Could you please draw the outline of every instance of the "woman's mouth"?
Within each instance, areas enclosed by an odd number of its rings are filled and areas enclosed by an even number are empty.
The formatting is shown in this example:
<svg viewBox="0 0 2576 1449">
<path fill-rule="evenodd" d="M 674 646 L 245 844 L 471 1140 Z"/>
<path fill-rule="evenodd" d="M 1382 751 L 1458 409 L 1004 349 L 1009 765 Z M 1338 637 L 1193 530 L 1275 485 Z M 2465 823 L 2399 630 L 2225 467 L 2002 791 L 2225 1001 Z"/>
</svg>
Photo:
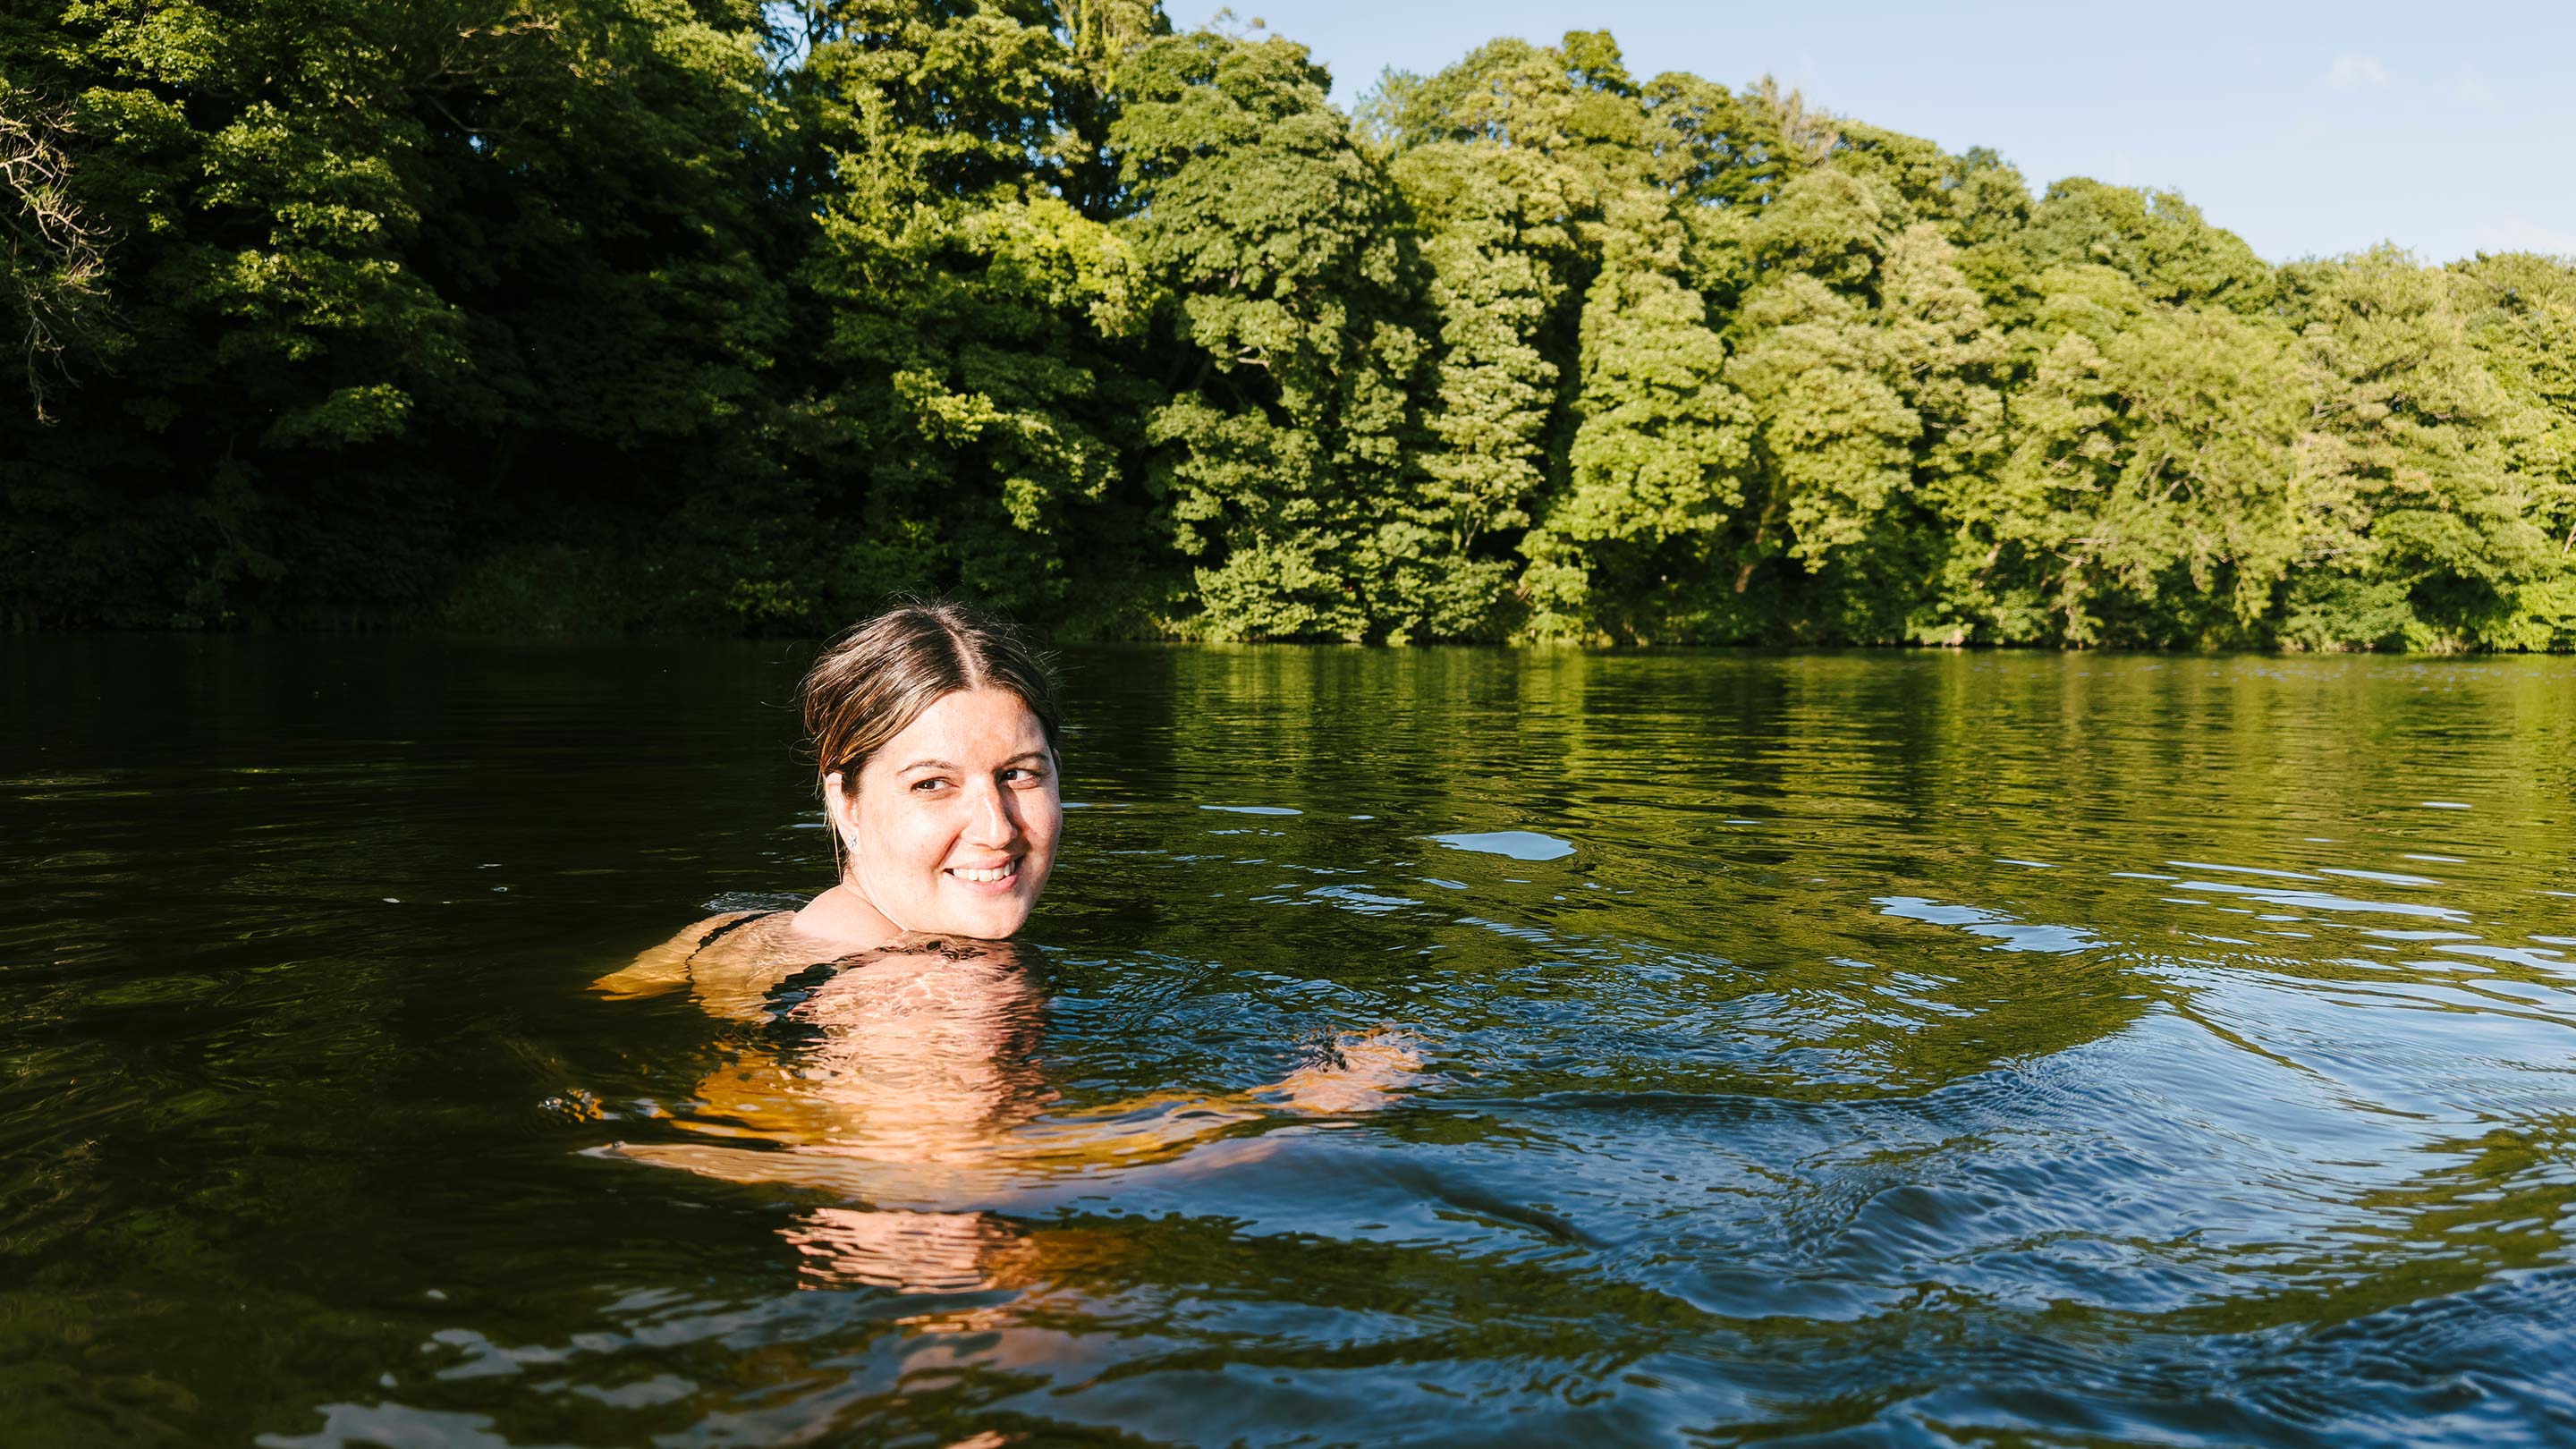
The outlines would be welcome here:
<svg viewBox="0 0 2576 1449">
<path fill-rule="evenodd" d="M 973 869 L 958 867 L 947 868 L 945 874 L 964 882 L 979 884 L 991 884 L 1008 882 L 1017 876 L 1019 863 L 1016 859 L 995 867 Z"/>
</svg>

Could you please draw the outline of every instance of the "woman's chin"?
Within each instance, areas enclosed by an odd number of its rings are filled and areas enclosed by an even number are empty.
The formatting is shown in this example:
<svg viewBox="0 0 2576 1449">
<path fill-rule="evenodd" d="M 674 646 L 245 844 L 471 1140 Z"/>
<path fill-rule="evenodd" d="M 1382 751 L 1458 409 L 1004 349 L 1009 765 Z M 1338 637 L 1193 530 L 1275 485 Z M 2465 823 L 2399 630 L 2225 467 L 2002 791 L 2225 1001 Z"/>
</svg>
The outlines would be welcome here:
<svg viewBox="0 0 2576 1449">
<path fill-rule="evenodd" d="M 1024 924 L 1031 912 L 1029 903 L 1008 896 L 996 899 L 942 902 L 943 908 L 936 913 L 936 924 L 930 928 L 935 933 L 994 940 L 1004 939 L 1016 933 Z"/>
</svg>

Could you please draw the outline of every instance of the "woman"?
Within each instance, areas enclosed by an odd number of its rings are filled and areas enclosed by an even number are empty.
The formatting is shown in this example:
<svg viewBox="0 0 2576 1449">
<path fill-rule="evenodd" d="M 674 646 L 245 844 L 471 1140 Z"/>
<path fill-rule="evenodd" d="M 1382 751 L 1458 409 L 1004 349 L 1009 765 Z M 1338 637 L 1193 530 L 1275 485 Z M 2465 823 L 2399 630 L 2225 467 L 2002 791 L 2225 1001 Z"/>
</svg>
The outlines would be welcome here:
<svg viewBox="0 0 2576 1449">
<path fill-rule="evenodd" d="M 908 935 L 998 941 L 1013 935 L 1026 920 L 1050 874 L 1063 813 L 1056 777 L 1057 706 L 1049 671 L 1012 630 L 959 604 L 903 604 L 845 633 L 826 647 L 801 687 L 804 723 L 814 746 L 839 882 L 799 910 L 719 916 L 697 923 L 600 985 L 615 994 L 640 994 L 690 981 L 727 1015 L 743 1015 L 766 989 L 768 969 L 789 959 L 826 960 L 884 948 Z"/>
<path fill-rule="evenodd" d="M 1212 1098 L 1179 1094 L 1041 1121 L 1053 1096 L 1035 1059 L 1043 994 L 1026 959 L 1006 942 L 1027 920 L 1051 874 L 1063 816 L 1058 780 L 1059 707 L 1046 665 L 1008 626 L 956 603 L 909 602 L 864 623 L 826 646 L 801 693 L 839 880 L 799 910 L 723 914 L 695 924 L 597 985 L 623 998 L 687 987 L 710 1013 L 764 1026 L 760 1043 L 701 1084 L 699 1106 L 678 1120 L 697 1134 L 764 1144 L 662 1143 L 613 1148 L 629 1157 L 736 1180 L 792 1183 L 841 1192 L 875 1209 L 823 1208 L 787 1232 L 818 1276 L 924 1289 L 985 1285 L 1014 1237 L 986 1213 L 956 1208 L 1065 1171 L 1174 1157 L 1222 1128 L 1278 1109 L 1341 1113 L 1374 1108 L 1419 1065 L 1399 1036 L 1376 1035 L 1343 1042 L 1332 1063 L 1310 1068 L 1261 1093 Z"/>
</svg>

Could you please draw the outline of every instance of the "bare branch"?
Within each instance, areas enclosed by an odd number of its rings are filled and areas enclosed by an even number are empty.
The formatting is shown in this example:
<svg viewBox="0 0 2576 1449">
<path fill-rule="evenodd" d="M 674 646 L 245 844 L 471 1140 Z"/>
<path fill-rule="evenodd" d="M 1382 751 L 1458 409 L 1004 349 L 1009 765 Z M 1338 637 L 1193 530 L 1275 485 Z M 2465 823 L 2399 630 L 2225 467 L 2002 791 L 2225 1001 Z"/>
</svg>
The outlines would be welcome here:
<svg viewBox="0 0 2576 1449">
<path fill-rule="evenodd" d="M 23 328 L 24 363 L 30 395 L 38 420 L 51 421 L 45 405 L 54 387 L 67 376 L 72 356 L 95 351 L 107 330 L 106 243 L 102 230 L 68 196 L 71 161 L 63 143 L 71 123 L 67 108 L 47 105 L 30 92 L 0 81 L 0 303 Z"/>
</svg>

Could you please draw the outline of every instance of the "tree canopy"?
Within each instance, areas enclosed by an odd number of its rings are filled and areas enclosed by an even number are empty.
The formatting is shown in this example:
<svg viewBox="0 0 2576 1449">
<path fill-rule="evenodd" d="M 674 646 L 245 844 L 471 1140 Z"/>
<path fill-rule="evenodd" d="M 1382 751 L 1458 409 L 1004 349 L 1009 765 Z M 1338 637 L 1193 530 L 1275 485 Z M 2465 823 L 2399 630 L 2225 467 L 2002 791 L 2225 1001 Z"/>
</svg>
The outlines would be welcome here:
<svg viewBox="0 0 2576 1449">
<path fill-rule="evenodd" d="M 968 593 L 1066 635 L 1227 639 L 1866 643 L 2452 650 L 2576 648 L 2576 263 L 2521 253 L 2435 266 L 2387 249 L 2273 267 L 2179 196 L 2068 177 L 2035 194 L 2010 164 L 1830 114 L 1780 87 L 1644 72 L 1603 31 L 1481 44 L 1438 75 L 1389 74 L 1346 112 L 1303 47 L 1257 28 L 1178 33 L 1148 0 L 33 0 L 0 15 L 0 320 L 18 354 L 0 386 L 0 610 L 12 627 L 826 630 L 898 588 Z"/>
</svg>

